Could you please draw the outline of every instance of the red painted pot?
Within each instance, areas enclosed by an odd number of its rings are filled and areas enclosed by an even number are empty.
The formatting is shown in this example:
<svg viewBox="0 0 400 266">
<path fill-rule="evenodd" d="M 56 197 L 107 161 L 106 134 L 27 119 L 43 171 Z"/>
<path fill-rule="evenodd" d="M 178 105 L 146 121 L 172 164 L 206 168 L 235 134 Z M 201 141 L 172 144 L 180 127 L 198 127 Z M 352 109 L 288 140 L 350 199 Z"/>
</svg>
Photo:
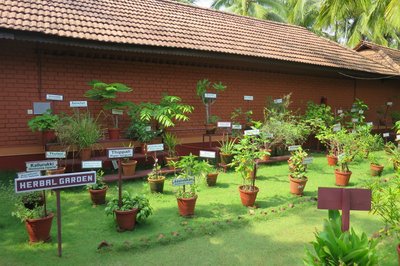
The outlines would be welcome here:
<svg viewBox="0 0 400 266">
<path fill-rule="evenodd" d="M 180 215 L 185 217 L 188 216 L 193 216 L 194 214 L 196 201 L 197 199 L 197 194 L 195 197 L 189 198 L 177 198 L 177 200 L 179 212 Z"/>
<path fill-rule="evenodd" d="M 247 206 L 254 206 L 255 201 L 257 196 L 258 191 L 259 193 L 259 188 L 255 186 L 253 190 L 244 190 L 245 186 L 239 186 L 240 197 L 241 199 L 242 205 Z"/>
<path fill-rule="evenodd" d="M 336 184 L 338 186 L 347 186 L 352 173 L 351 171 L 347 172 L 342 172 L 337 169 L 335 170 Z"/>
<path fill-rule="evenodd" d="M 54 215 L 55 214 L 51 213 L 46 217 L 37 219 L 27 219 L 25 222 L 26 227 L 29 237 L 29 242 L 32 243 L 43 241 L 45 241 L 45 242 L 50 240 L 50 233 L 52 222 Z"/>
<path fill-rule="evenodd" d="M 338 162 L 338 158 L 336 156 L 332 155 L 327 155 L 327 159 L 329 167 L 330 166 L 336 166 Z"/>
<path fill-rule="evenodd" d="M 148 178 L 148 182 L 150 187 L 150 191 L 153 193 L 163 193 L 164 184 L 165 178 L 165 176 L 160 176 L 160 179 L 152 179 Z"/>
<path fill-rule="evenodd" d="M 121 130 L 118 128 L 108 128 L 108 135 L 110 140 L 116 140 L 120 139 L 120 134 Z"/>
<path fill-rule="evenodd" d="M 383 171 L 384 167 L 383 165 L 379 165 L 373 164 L 371 162 L 370 167 L 370 171 L 372 176 L 381 176 L 381 175 Z"/>
<path fill-rule="evenodd" d="M 215 186 L 216 184 L 217 179 L 218 175 L 218 173 L 211 173 L 207 174 L 207 176 L 206 181 L 208 185 L 209 186 Z"/>
<path fill-rule="evenodd" d="M 91 148 L 83 148 L 82 150 L 81 148 L 80 155 L 81 160 L 90 160 L 91 156 Z"/>
<path fill-rule="evenodd" d="M 135 174 L 135 173 L 137 162 L 136 160 L 131 160 L 133 161 L 123 162 L 121 163 L 122 167 L 122 171 L 124 176 L 134 176 Z"/>
<path fill-rule="evenodd" d="M 93 204 L 96 205 L 100 205 L 105 204 L 106 194 L 108 187 L 104 187 L 106 188 L 98 190 L 89 189 L 90 196 Z"/>
<path fill-rule="evenodd" d="M 121 211 L 117 210 L 113 211 L 115 212 L 117 224 L 119 228 L 119 231 L 133 230 L 135 226 L 136 222 L 136 218 L 138 210 L 139 209 L 135 208 L 134 209 L 126 211 Z"/>
<path fill-rule="evenodd" d="M 302 195 L 305 187 L 308 180 L 309 179 L 298 179 L 292 178 L 289 174 L 290 186 L 290 193 L 297 195 Z"/>
</svg>

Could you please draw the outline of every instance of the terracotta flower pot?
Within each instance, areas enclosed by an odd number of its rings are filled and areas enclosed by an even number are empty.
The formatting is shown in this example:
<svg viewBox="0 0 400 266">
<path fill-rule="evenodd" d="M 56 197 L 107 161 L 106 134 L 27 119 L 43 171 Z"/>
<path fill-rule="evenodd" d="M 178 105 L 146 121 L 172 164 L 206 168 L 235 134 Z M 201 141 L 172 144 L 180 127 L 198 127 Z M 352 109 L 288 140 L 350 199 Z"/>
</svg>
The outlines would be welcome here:
<svg viewBox="0 0 400 266">
<path fill-rule="evenodd" d="M 330 166 L 336 166 L 338 162 L 338 158 L 336 156 L 332 155 L 327 155 L 327 159 L 329 167 Z"/>
<path fill-rule="evenodd" d="M 170 165 L 169 166 L 169 162 L 175 162 L 179 161 L 179 157 L 177 156 L 173 157 L 165 157 L 165 159 L 169 169 L 171 170 L 175 170 L 175 167 L 174 167 Z"/>
<path fill-rule="evenodd" d="M 206 135 L 207 134 L 215 134 L 217 129 L 216 124 L 205 124 Z"/>
<path fill-rule="evenodd" d="M 347 186 L 352 173 L 351 171 L 347 172 L 342 172 L 337 169 L 335 170 L 336 184 L 338 186 Z"/>
<path fill-rule="evenodd" d="M 25 222 L 26 227 L 29 237 L 29 242 L 32 243 L 43 241 L 45 241 L 45 242 L 50 240 L 50 233 L 52 222 L 54 215 L 55 214 L 51 213 L 46 217 L 37 219 L 27 219 Z"/>
<path fill-rule="evenodd" d="M 57 138 L 54 130 L 45 130 L 43 131 L 42 132 L 42 136 L 43 144 L 52 143 L 54 143 L 55 142 Z"/>
<path fill-rule="evenodd" d="M 82 148 L 80 152 L 80 156 L 81 160 L 85 161 L 86 160 L 90 160 L 91 156 L 91 148 Z"/>
<path fill-rule="evenodd" d="M 370 171 L 372 176 L 381 176 L 381 175 L 383 171 L 384 167 L 383 165 L 379 165 L 373 164 L 371 162 L 370 167 Z"/>
<path fill-rule="evenodd" d="M 150 186 L 150 191 L 153 193 L 163 193 L 164 184 L 165 178 L 164 176 L 160 176 L 160 179 L 152 179 L 148 178 L 149 188 Z"/>
<path fill-rule="evenodd" d="M 216 184 L 217 178 L 219 173 L 210 173 L 208 174 L 207 175 L 206 179 L 208 186 L 215 186 Z"/>
<path fill-rule="evenodd" d="M 194 214 L 196 201 L 197 199 L 197 194 L 195 197 L 189 198 L 177 198 L 177 200 L 179 212 L 180 215 L 185 217 L 188 216 L 193 216 Z"/>
<path fill-rule="evenodd" d="M 60 167 L 60 168 L 52 170 L 46 170 L 46 174 L 48 175 L 52 175 L 61 174 L 65 173 L 66 167 Z"/>
<path fill-rule="evenodd" d="M 116 140 L 120 139 L 120 134 L 121 130 L 118 128 L 108 128 L 108 135 L 110 140 Z"/>
<path fill-rule="evenodd" d="M 266 155 L 262 155 L 259 159 L 263 161 L 268 161 L 270 159 L 271 155 Z M 272 149 L 268 149 L 268 152 L 271 154 L 272 151 L 270 150 Z M 261 149 L 261 151 L 263 151 L 266 149 Z"/>
<path fill-rule="evenodd" d="M 258 191 L 259 193 L 259 188 L 255 186 L 253 190 L 254 191 L 246 190 L 243 188 L 246 186 L 239 186 L 240 197 L 241 199 L 242 205 L 247 206 L 254 206 L 255 201 L 257 196 Z"/>
<path fill-rule="evenodd" d="M 290 174 L 289 176 L 290 184 L 290 193 L 297 195 L 302 195 L 305 187 L 308 180 L 309 179 L 300 179 L 292 178 Z"/>
<path fill-rule="evenodd" d="M 119 231 L 133 230 L 135 226 L 136 222 L 136 217 L 139 209 L 135 208 L 134 209 L 126 211 L 121 211 L 117 210 L 113 211 L 115 212 L 117 224 L 119 228 Z"/>
<path fill-rule="evenodd" d="M 105 204 L 106 194 L 108 187 L 104 187 L 106 188 L 98 190 L 89 189 L 90 196 L 93 204 L 96 205 L 100 205 Z"/>
<path fill-rule="evenodd" d="M 221 161 L 222 164 L 226 165 L 232 162 L 233 156 L 234 155 L 230 154 L 220 153 L 220 157 Z"/>
<path fill-rule="evenodd" d="M 135 174 L 135 173 L 137 162 L 136 160 L 130 160 L 132 161 L 125 162 L 121 162 L 122 170 L 123 175 L 126 176 L 134 176 Z"/>
</svg>

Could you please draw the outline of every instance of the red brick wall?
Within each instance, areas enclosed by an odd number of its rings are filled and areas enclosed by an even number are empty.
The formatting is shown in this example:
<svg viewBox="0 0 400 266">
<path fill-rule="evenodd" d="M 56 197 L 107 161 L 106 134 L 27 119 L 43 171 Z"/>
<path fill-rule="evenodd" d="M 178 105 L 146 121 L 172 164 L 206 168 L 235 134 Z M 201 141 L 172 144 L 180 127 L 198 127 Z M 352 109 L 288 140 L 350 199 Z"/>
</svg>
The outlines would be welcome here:
<svg viewBox="0 0 400 266">
<path fill-rule="evenodd" d="M 195 84 L 199 79 L 206 78 L 215 81 L 221 81 L 228 86 L 228 90 L 219 95 L 216 104 L 212 106 L 212 113 L 220 116 L 225 120 L 229 120 L 230 114 L 234 108 L 241 107 L 245 109 L 250 108 L 254 111 L 255 119 L 261 119 L 267 95 L 276 98 L 293 91 L 293 108 L 304 108 L 307 101 L 312 100 L 319 103 L 321 96 L 327 97 L 330 105 L 334 108 L 350 108 L 354 95 L 364 100 L 371 108 L 367 115 L 369 120 L 376 121 L 376 109 L 389 100 L 394 102 L 394 107 L 398 109 L 400 105 L 399 94 L 399 80 L 391 81 L 372 80 L 355 82 L 347 78 L 332 78 L 309 75 L 281 74 L 264 71 L 247 71 L 205 67 L 188 66 L 92 58 L 63 55 L 43 55 L 41 60 L 42 70 L 42 89 L 40 94 L 38 87 L 38 63 L 35 51 L 35 44 L 1 40 L 0 48 L 0 147 L 11 147 L 17 145 L 39 145 L 40 141 L 37 134 L 32 134 L 26 124 L 32 116 L 27 114 L 27 109 L 32 109 L 33 102 L 40 101 L 40 96 L 43 102 L 47 93 L 64 95 L 64 102 L 56 102 L 54 107 L 56 111 L 72 112 L 68 106 L 70 100 L 85 100 L 84 93 L 89 87 L 86 83 L 94 78 L 107 82 L 119 81 L 132 87 L 135 91 L 126 98 L 136 103 L 144 101 L 158 101 L 164 91 L 181 97 L 185 103 L 193 105 L 195 109 L 189 122 L 182 123 L 176 128 L 202 128 L 205 114 L 203 105 L 195 95 Z M 243 101 L 243 95 L 253 95 L 255 99 L 252 103 Z M 94 110 L 95 103 L 89 102 L 93 113 L 97 113 L 99 106 Z M 193 131 L 187 131 L 179 134 L 193 136 Z M 125 126 L 129 118 L 124 117 Z M 203 131 L 197 131 L 199 135 Z M 64 47 L 62 49 L 73 49 Z"/>
</svg>

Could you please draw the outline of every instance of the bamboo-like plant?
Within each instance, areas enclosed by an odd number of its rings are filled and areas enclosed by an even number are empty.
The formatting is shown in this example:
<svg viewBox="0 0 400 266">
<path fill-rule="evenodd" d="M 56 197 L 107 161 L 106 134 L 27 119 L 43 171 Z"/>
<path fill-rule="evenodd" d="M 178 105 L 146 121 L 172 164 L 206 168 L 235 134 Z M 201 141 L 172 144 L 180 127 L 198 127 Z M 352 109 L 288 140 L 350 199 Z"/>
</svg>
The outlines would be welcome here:
<svg viewBox="0 0 400 266">
<path fill-rule="evenodd" d="M 211 106 L 215 101 L 215 99 L 210 99 L 205 97 L 205 94 L 209 92 L 212 89 L 218 92 L 224 91 L 227 87 L 220 82 L 211 84 L 211 83 L 208 79 L 198 80 L 196 87 L 196 93 L 199 98 L 200 96 L 200 98 L 205 106 L 206 112 L 206 124 L 211 124 L 210 120 L 211 114 Z"/>
</svg>

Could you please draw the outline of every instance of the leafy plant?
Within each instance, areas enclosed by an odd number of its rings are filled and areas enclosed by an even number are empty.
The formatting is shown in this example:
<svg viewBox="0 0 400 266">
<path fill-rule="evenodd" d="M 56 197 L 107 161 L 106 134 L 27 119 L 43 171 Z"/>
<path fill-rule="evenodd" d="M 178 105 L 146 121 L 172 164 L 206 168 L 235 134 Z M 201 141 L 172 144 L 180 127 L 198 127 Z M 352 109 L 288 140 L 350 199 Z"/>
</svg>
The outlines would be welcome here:
<svg viewBox="0 0 400 266">
<path fill-rule="evenodd" d="M 324 104 L 316 104 L 313 102 L 309 101 L 307 104 L 307 108 L 305 113 L 303 117 L 304 121 L 309 125 L 314 133 L 318 133 L 322 126 L 328 127 L 332 126 L 335 122 L 335 118 L 331 110 L 331 107 Z"/>
<path fill-rule="evenodd" d="M 33 118 L 28 121 L 28 125 L 29 127 L 33 132 L 38 131 L 53 130 L 56 126 L 60 119 L 58 115 L 56 115 L 52 114 L 52 110 L 49 108 L 46 112 Z"/>
<path fill-rule="evenodd" d="M 289 160 L 289 167 L 291 170 L 291 177 L 297 179 L 307 179 L 306 175 L 306 171 L 307 167 L 306 166 L 303 162 L 306 157 L 307 159 L 308 153 L 302 149 L 302 147 L 298 147 L 300 148 L 293 152 Z"/>
<path fill-rule="evenodd" d="M 368 156 L 368 158 L 371 164 L 378 165 L 382 165 L 381 160 L 381 158 L 375 154 L 370 153 Z"/>
<path fill-rule="evenodd" d="M 352 228 L 349 232 L 341 232 L 341 217 L 338 210 L 333 211 L 329 210 L 329 220 L 325 220 L 323 231 L 314 233 L 316 240 L 312 242 L 315 255 L 308 250 L 307 251 L 307 258 L 303 261 L 307 265 L 378 265 L 378 257 L 376 251 L 376 246 L 377 242 L 368 239 L 367 235 L 363 232 L 359 237 Z"/>
<path fill-rule="evenodd" d="M 200 96 L 200 98 L 205 106 L 206 110 L 206 124 L 210 124 L 214 123 L 210 121 L 211 115 L 211 106 L 215 101 L 215 99 L 210 99 L 205 97 L 206 92 L 207 93 L 211 91 L 209 90 L 215 90 L 215 92 L 220 92 L 225 90 L 226 88 L 227 87 L 220 82 L 211 84 L 211 83 L 208 79 L 198 80 L 196 87 L 196 93 L 199 98 Z"/>
<path fill-rule="evenodd" d="M 158 163 L 158 159 L 156 153 L 153 153 L 152 157 L 153 157 L 154 162 L 152 170 L 148 175 L 148 178 L 154 180 L 161 179 L 161 167 Z"/>
<path fill-rule="evenodd" d="M 19 219 L 23 222 L 27 220 L 28 219 L 37 219 L 47 217 L 47 214 L 43 205 L 37 205 L 33 208 L 32 209 L 25 207 L 25 206 L 22 201 L 18 201 L 15 205 L 15 210 L 10 214 L 13 216 Z"/>
<path fill-rule="evenodd" d="M 172 134 L 173 133 L 166 132 L 163 136 L 164 143 L 166 147 L 168 155 L 168 157 L 173 158 L 171 157 L 176 157 L 177 153 L 176 152 L 176 147 L 179 143 L 179 141 L 176 135 Z"/>
<path fill-rule="evenodd" d="M 145 220 L 153 213 L 153 209 L 150 205 L 149 199 L 144 195 L 136 195 L 132 196 L 128 191 L 122 191 L 122 205 L 120 208 L 118 205 L 118 198 L 114 198 L 108 202 L 107 206 L 105 209 L 106 215 L 114 215 L 114 211 L 117 210 L 122 211 L 126 211 L 131 210 L 138 207 L 137 219 L 140 223 Z"/>
<path fill-rule="evenodd" d="M 161 130 L 153 130 L 150 125 L 146 122 L 145 122 L 138 120 L 132 120 L 131 124 L 127 130 L 127 137 L 131 139 L 135 139 L 143 143 L 148 143 L 155 138 L 161 134 Z"/>
<path fill-rule="evenodd" d="M 329 126 L 321 125 L 319 129 L 317 133 L 316 132 L 316 137 L 322 144 L 326 146 L 327 150 L 329 155 L 336 156 L 337 156 L 337 152 L 335 143 L 334 139 L 335 133 L 333 130 L 334 127 L 333 126 L 327 127 Z"/>
<path fill-rule="evenodd" d="M 100 169 L 100 170 L 97 171 L 96 176 L 96 183 L 87 185 L 86 187 L 87 189 L 96 190 L 101 190 L 107 187 L 106 183 L 105 183 L 103 178 L 104 174 L 104 171 Z"/>
<path fill-rule="evenodd" d="M 393 111 L 392 113 L 391 111 L 391 115 L 390 113 L 392 120 L 393 124 L 394 124 L 399 121 L 400 121 L 400 111 Z"/>
<path fill-rule="evenodd" d="M 342 129 L 336 132 L 333 136 L 333 144 L 338 155 L 338 163 L 341 169 L 341 172 L 349 172 L 349 163 L 352 162 L 355 157 L 361 153 L 361 147 L 359 143 L 359 138 L 357 132 L 355 131 L 348 132 L 346 129 Z"/>
<path fill-rule="evenodd" d="M 216 124 L 220 119 L 220 117 L 216 115 L 211 115 L 208 120 L 208 123 L 211 124 Z"/>
<path fill-rule="evenodd" d="M 396 134 L 400 134 L 400 121 L 398 121 L 394 124 L 393 129 L 396 130 Z"/>
<path fill-rule="evenodd" d="M 218 142 L 220 146 L 219 148 L 220 152 L 220 153 L 227 154 L 233 154 L 233 153 L 235 149 L 235 144 L 237 139 L 229 139 L 227 135 L 226 140 L 225 137 L 220 141 Z"/>
<path fill-rule="evenodd" d="M 349 111 L 345 113 L 345 116 L 349 118 L 351 120 L 346 123 L 348 127 L 349 128 L 353 128 L 357 126 L 362 125 L 365 123 L 365 112 L 369 109 L 367 105 L 361 100 L 357 98 L 356 98 L 354 102 L 353 101 L 352 109 Z"/>
</svg>

